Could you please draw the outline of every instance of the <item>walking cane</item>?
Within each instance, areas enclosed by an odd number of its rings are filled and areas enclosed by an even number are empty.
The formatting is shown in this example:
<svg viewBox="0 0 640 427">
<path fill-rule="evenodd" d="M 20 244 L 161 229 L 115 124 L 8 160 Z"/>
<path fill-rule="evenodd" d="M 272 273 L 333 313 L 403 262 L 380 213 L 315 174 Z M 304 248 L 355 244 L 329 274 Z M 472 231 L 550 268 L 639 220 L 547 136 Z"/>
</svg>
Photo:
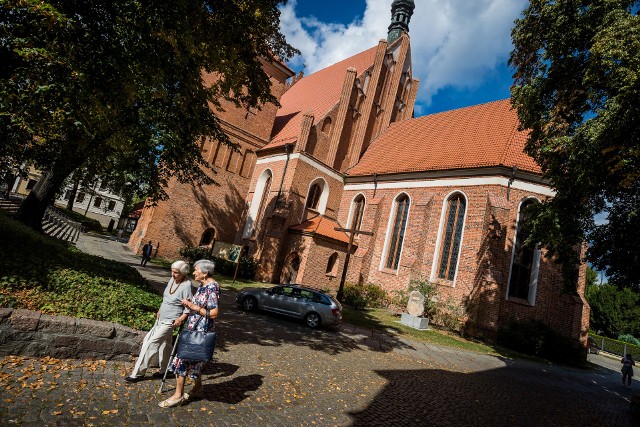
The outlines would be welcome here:
<svg viewBox="0 0 640 427">
<path fill-rule="evenodd" d="M 180 334 L 186 321 L 180 325 L 176 339 L 173 346 L 170 358 L 164 373 L 160 387 L 158 391 L 159 394 L 163 392 L 163 389 L 166 378 L 169 368 L 170 364 L 172 364 L 177 351 L 177 345 L 179 340 Z"/>
</svg>

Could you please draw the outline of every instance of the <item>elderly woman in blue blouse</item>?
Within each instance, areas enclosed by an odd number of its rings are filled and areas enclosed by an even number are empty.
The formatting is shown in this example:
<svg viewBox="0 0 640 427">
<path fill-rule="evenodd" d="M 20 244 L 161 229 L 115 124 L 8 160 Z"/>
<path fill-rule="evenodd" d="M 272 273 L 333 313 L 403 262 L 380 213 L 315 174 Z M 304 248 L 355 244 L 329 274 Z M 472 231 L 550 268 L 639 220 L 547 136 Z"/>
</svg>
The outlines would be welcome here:
<svg viewBox="0 0 640 427">
<path fill-rule="evenodd" d="M 207 323 L 204 317 L 209 309 L 210 322 L 207 330 L 214 330 L 214 320 L 218 315 L 218 305 L 220 290 L 218 283 L 213 279 L 214 263 L 209 260 L 199 260 L 194 265 L 194 278 L 200 285 L 191 300 L 187 299 L 182 300 L 183 306 L 190 310 L 186 326 L 187 330 L 205 330 Z M 176 386 L 175 393 L 169 398 L 160 402 L 159 406 L 166 408 L 181 405 L 191 396 L 201 395 L 203 390 L 201 371 L 206 362 L 196 362 L 180 359 L 175 357 L 168 369 L 176 375 Z M 185 383 L 187 375 L 194 380 L 194 385 L 188 394 L 184 392 Z"/>
</svg>

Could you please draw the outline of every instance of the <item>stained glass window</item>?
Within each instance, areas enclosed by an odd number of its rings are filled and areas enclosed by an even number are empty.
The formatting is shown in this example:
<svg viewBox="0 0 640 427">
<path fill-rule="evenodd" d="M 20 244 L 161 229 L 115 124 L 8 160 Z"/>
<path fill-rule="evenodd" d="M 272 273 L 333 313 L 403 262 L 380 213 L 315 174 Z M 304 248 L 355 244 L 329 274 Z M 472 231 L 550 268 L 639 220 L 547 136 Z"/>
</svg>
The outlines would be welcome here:
<svg viewBox="0 0 640 427">
<path fill-rule="evenodd" d="M 401 252 L 408 215 L 409 205 L 409 198 L 405 193 L 396 199 L 394 216 L 393 221 L 392 237 L 389 243 L 389 247 L 385 267 L 392 269 L 397 269 L 399 264 L 400 254 Z"/>
<path fill-rule="evenodd" d="M 356 197 L 353 203 L 353 207 L 352 218 L 350 228 L 355 230 L 359 230 L 361 225 L 365 202 L 364 196 L 360 195 Z"/>
<path fill-rule="evenodd" d="M 270 174 L 267 178 L 263 188 L 263 191 L 259 207 L 257 212 L 256 219 L 254 223 L 254 234 L 258 226 L 259 228 L 259 224 L 262 219 L 268 203 L 270 193 L 271 177 Z"/>
<path fill-rule="evenodd" d="M 518 219 L 511 272 L 509 283 L 509 289 L 508 296 L 515 297 L 524 299 L 528 299 L 529 295 L 535 248 L 524 244 L 528 236 L 525 225 L 527 220 L 526 208 L 536 201 L 529 199 L 522 203 Z"/>
<path fill-rule="evenodd" d="M 310 189 L 308 195 L 306 203 L 306 208 L 310 209 L 317 210 L 320 197 L 322 192 L 319 184 L 313 184 Z"/>
<path fill-rule="evenodd" d="M 334 271 L 338 257 L 338 254 L 335 252 L 329 257 L 326 270 L 326 274 L 330 274 L 335 272 Z"/>
<path fill-rule="evenodd" d="M 441 238 L 441 247 L 438 268 L 438 278 L 449 280 L 453 280 L 455 276 L 462 236 L 463 227 L 466 208 L 466 200 L 462 195 L 457 194 L 448 199 L 446 206 L 445 223 L 443 229 L 443 234 Z"/>
</svg>

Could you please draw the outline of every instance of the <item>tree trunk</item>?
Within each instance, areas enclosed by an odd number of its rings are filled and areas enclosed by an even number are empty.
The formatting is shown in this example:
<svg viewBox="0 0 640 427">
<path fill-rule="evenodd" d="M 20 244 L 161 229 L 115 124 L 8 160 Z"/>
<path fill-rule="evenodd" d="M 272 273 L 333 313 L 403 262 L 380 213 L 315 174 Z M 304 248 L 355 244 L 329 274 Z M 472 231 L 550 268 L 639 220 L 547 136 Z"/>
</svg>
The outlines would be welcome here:
<svg viewBox="0 0 640 427">
<path fill-rule="evenodd" d="M 69 199 L 67 205 L 67 210 L 72 211 L 73 211 L 73 207 L 79 186 L 80 180 L 80 175 L 76 173 L 76 176 L 74 176 L 73 181 L 73 186 L 71 192 L 70 190 Z"/>
<path fill-rule="evenodd" d="M 50 171 L 43 172 L 41 177 L 20 207 L 17 214 L 17 218 L 28 226 L 37 231 L 42 232 L 42 220 L 48 206 L 52 204 L 55 199 L 55 195 L 62 186 L 65 180 L 76 167 L 71 165 L 69 161 L 59 166 L 54 165 Z"/>
</svg>

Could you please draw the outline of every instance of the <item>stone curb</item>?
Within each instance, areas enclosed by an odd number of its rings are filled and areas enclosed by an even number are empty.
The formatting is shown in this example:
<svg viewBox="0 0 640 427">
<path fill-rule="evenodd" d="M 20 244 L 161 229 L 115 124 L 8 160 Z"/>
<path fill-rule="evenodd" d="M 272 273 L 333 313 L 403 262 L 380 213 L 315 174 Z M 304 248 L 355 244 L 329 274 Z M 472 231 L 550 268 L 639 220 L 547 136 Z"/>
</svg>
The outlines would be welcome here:
<svg viewBox="0 0 640 427">
<path fill-rule="evenodd" d="M 132 356 L 137 356 L 142 341 L 146 333 L 111 322 L 104 322 L 87 319 L 75 318 L 67 316 L 54 316 L 43 314 L 39 312 L 21 309 L 0 308 L 0 355 L 18 355 L 34 357 L 49 356 L 59 358 L 92 358 L 97 359 L 130 361 Z"/>
</svg>

